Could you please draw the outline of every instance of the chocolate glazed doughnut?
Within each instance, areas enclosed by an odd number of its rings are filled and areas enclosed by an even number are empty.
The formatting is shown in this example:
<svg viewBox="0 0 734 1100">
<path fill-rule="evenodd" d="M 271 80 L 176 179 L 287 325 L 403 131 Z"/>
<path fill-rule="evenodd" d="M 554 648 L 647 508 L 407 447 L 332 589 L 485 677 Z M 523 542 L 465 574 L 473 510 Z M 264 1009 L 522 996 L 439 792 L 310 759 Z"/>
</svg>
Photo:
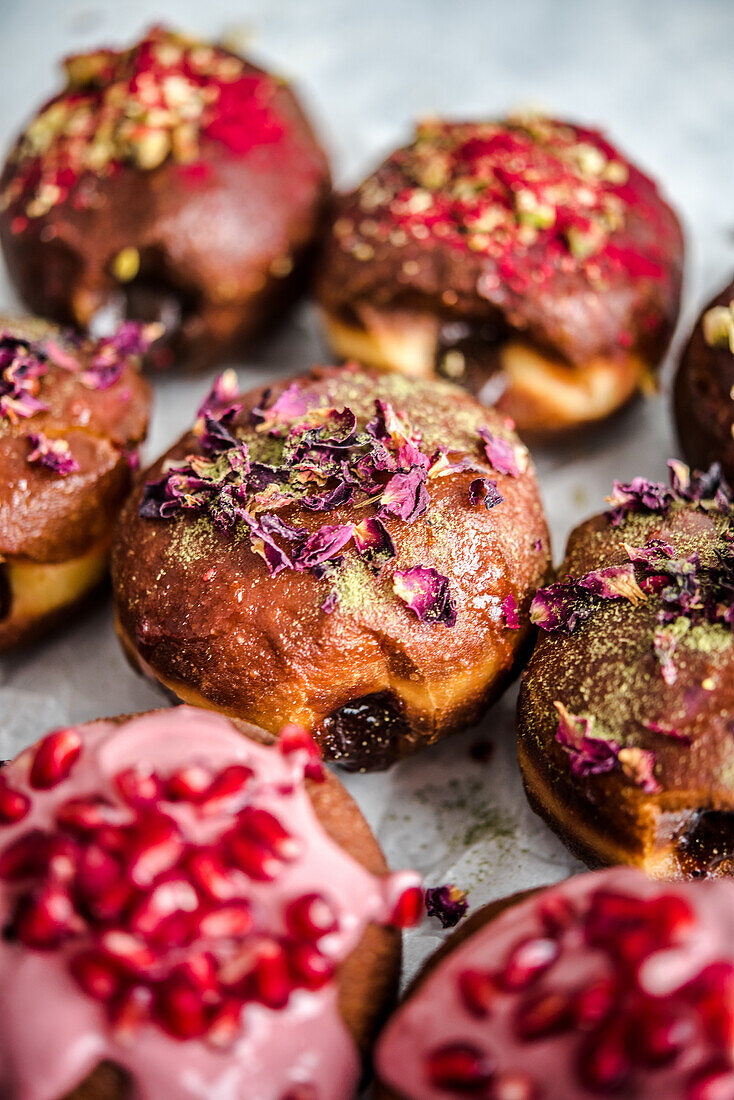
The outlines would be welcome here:
<svg viewBox="0 0 734 1100">
<path fill-rule="evenodd" d="M 140 374 L 140 361 L 158 328 L 126 323 L 108 340 L 83 340 L 37 319 L 0 317 L 0 652 L 12 648 L 42 634 L 99 584 L 105 575 L 114 521 L 131 483 L 131 469 L 147 429 L 150 400 L 149 387 Z"/>
<path fill-rule="evenodd" d="M 651 181 L 595 130 L 543 118 L 525 117 L 474 123 L 433 120 L 420 124 L 411 143 L 395 151 L 355 190 L 339 198 L 318 279 L 318 293 L 329 338 L 338 354 L 424 378 L 436 372 L 461 384 L 514 418 L 520 432 L 552 433 L 608 417 L 646 383 L 665 352 L 678 315 L 684 241 L 677 218 Z"/>
<path fill-rule="evenodd" d="M 476 720 L 511 677 L 530 637 L 529 603 L 548 568 L 548 537 L 528 452 L 501 417 L 447 382 L 418 382 L 358 369 L 318 368 L 296 380 L 238 396 L 235 379 L 221 381 L 202 407 L 197 425 L 145 474 L 125 509 L 117 532 L 113 572 L 120 637 L 134 664 L 182 699 L 255 721 L 274 732 L 286 721 L 299 721 L 313 730 L 327 757 L 354 768 L 379 768 Z"/>
<path fill-rule="evenodd" d="M 626 485 L 615 484 L 611 511 L 588 521 L 572 532 L 557 583 L 537 593 L 530 616 L 542 629 L 521 685 L 517 724 L 519 759 L 530 803 L 577 855 L 591 864 L 628 863 L 639 865 L 652 877 L 670 879 L 731 875 L 734 870 L 734 513 L 731 495 L 715 467 L 706 475 L 691 475 L 681 463 L 672 463 L 672 488 L 638 478 Z"/>
<path fill-rule="evenodd" d="M 131 1096 L 190 1100 L 203 1095 L 274 1100 L 314 1095 L 334 1100 L 353 1095 L 377 1024 L 395 993 L 400 959 L 399 929 L 418 918 L 423 903 L 416 875 L 388 875 L 384 857 L 357 807 L 337 780 L 323 772 L 315 745 L 302 728 L 285 729 L 277 749 L 261 730 L 189 707 L 55 730 L 4 768 L 0 781 L 0 1006 L 0 1094 L 19 1100 L 125 1100 Z"/>
<path fill-rule="evenodd" d="M 469 1096 L 490 1100 L 584 1100 L 611 1095 L 637 1100 L 699 1100 L 732 1095 L 734 1080 L 725 1021 L 731 1018 L 730 999 L 734 974 L 732 900 L 734 889 L 730 882 L 688 884 L 670 889 L 627 867 L 578 876 L 556 886 L 507 898 L 480 909 L 428 962 L 381 1035 L 376 1050 L 377 1100 L 441 1100 Z"/>
<path fill-rule="evenodd" d="M 66 60 L 66 87 L 40 110 L 16 141 L 0 178 L 0 238 L 12 280 L 30 308 L 55 320 L 101 331 L 116 317 L 162 321 L 168 333 L 149 358 L 150 365 L 204 367 L 235 351 L 298 292 L 330 187 L 328 163 L 290 87 L 229 51 L 156 27 L 131 48 L 121 51 L 103 49 Z"/>
<path fill-rule="evenodd" d="M 681 359 L 675 385 L 675 414 L 678 433 L 686 461 L 700 468 L 705 468 L 714 462 L 719 462 L 727 479 L 734 482 L 734 281 L 705 307 L 697 322 Z"/>
</svg>

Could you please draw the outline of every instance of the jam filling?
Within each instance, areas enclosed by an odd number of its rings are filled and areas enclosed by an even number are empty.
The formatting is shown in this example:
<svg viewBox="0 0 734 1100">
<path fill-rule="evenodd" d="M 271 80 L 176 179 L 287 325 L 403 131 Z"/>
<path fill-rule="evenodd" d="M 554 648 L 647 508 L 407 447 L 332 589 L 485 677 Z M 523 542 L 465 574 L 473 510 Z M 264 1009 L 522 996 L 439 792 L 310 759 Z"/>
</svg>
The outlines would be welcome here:
<svg viewBox="0 0 734 1100">
<path fill-rule="evenodd" d="M 409 734 L 409 726 L 393 694 L 387 690 L 355 699 L 331 712 L 316 730 L 326 758 L 335 761 L 351 771 L 358 771 L 368 767 L 372 770 L 386 768 L 395 760 L 397 744 Z"/>
</svg>

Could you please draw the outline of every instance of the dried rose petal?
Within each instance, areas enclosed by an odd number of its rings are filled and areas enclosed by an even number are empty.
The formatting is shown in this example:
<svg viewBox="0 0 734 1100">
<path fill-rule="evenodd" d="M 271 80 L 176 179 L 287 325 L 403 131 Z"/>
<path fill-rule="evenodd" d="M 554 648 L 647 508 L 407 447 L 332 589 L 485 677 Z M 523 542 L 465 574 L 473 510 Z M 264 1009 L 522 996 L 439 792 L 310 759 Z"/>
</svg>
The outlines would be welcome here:
<svg viewBox="0 0 734 1100">
<path fill-rule="evenodd" d="M 412 522 L 427 510 L 429 502 L 429 495 L 426 486 L 426 471 L 421 468 L 414 468 L 407 473 L 396 473 L 389 481 L 380 498 L 381 508 L 407 522 Z"/>
<path fill-rule="evenodd" d="M 562 702 L 555 701 L 554 705 L 559 715 L 556 739 L 569 754 L 572 772 L 576 775 L 583 776 L 603 774 L 616 769 L 620 745 L 616 741 L 595 736 L 593 732 L 594 719 L 571 714 Z"/>
<path fill-rule="evenodd" d="M 527 469 L 528 461 L 528 454 L 526 449 L 521 445 L 493 433 L 486 427 L 479 427 L 478 433 L 484 444 L 484 449 L 491 466 L 501 474 L 517 477 Z"/>
<path fill-rule="evenodd" d="M 532 623 L 547 631 L 563 630 L 570 634 L 593 613 L 593 603 L 588 592 L 578 587 L 575 583 L 561 582 L 545 587 L 537 592 L 531 604 L 530 617 Z"/>
<path fill-rule="evenodd" d="M 221 373 L 215 380 L 211 389 L 197 411 L 197 419 L 219 419 L 228 418 L 242 406 L 236 403 L 239 392 L 237 376 L 234 370 L 228 369 Z"/>
<path fill-rule="evenodd" d="M 612 566 L 589 572 L 576 583 L 581 587 L 587 589 L 595 595 L 605 599 L 625 598 L 635 605 L 645 600 L 646 596 L 638 584 L 635 575 L 634 566 L 631 562 L 621 566 Z"/>
<path fill-rule="evenodd" d="M 483 503 L 487 509 L 493 508 L 504 502 L 504 498 L 499 492 L 497 488 L 497 482 L 491 479 L 484 477 L 480 477 L 471 482 L 469 490 L 469 498 L 472 505 Z"/>
<path fill-rule="evenodd" d="M 283 425 L 307 413 L 312 406 L 318 402 L 318 398 L 312 394 L 303 392 L 297 382 L 292 382 L 271 405 L 267 405 L 270 393 L 269 389 L 264 391 L 261 404 L 252 410 L 251 418 L 258 431 L 269 432 L 277 425 Z"/>
<path fill-rule="evenodd" d="M 28 462 L 32 464 L 41 464 L 63 477 L 80 469 L 79 464 L 73 456 L 67 441 L 62 439 L 50 439 L 41 431 L 31 434 L 27 437 L 32 449 L 27 458 Z"/>
<path fill-rule="evenodd" d="M 515 630 L 520 629 L 520 621 L 517 604 L 513 595 L 509 594 L 502 602 L 502 611 L 504 616 L 505 626 L 509 629 Z"/>
<path fill-rule="evenodd" d="M 325 525 L 308 538 L 303 545 L 297 552 L 294 558 L 295 568 L 301 570 L 311 569 L 326 562 L 334 557 L 351 541 L 354 531 L 354 524 L 344 525 Z"/>
<path fill-rule="evenodd" d="M 455 604 L 451 594 L 449 580 L 432 567 L 417 566 L 406 570 L 396 570 L 393 577 L 393 591 L 417 616 L 421 622 L 432 623 L 442 623 L 449 627 L 455 624 L 457 616 Z"/>
<path fill-rule="evenodd" d="M 383 522 L 378 517 L 370 517 L 355 525 L 353 534 L 355 545 L 360 555 L 375 572 L 379 573 L 387 561 L 395 557 L 395 547 L 392 539 Z"/>
<path fill-rule="evenodd" d="M 426 889 L 425 896 L 426 912 L 429 917 L 436 917 L 441 923 L 444 928 L 454 927 L 465 915 L 468 909 L 468 904 L 466 893 L 453 884 L 444 884 L 446 885 Z"/>
<path fill-rule="evenodd" d="M 654 769 L 656 758 L 655 753 L 651 750 L 647 750 L 637 747 L 622 747 L 618 753 L 618 759 L 624 773 L 628 779 L 647 793 L 658 793 L 662 788 L 654 776 Z"/>
</svg>

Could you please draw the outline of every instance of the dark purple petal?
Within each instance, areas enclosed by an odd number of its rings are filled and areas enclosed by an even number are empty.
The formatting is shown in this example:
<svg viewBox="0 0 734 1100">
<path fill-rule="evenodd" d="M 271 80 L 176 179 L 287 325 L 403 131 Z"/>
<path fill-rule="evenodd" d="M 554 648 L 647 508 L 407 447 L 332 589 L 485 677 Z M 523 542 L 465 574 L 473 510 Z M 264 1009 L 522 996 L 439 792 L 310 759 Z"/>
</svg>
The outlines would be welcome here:
<svg viewBox="0 0 734 1100">
<path fill-rule="evenodd" d="M 594 719 L 571 714 L 562 703 L 553 702 L 559 716 L 556 739 L 569 755 L 571 769 L 574 775 L 584 776 L 608 773 L 616 768 L 620 744 L 616 741 L 595 736 L 593 732 Z"/>
<path fill-rule="evenodd" d="M 236 401 L 239 394 L 239 389 L 236 373 L 230 369 L 223 372 L 216 378 L 210 391 L 198 409 L 197 418 L 218 420 L 231 418 L 233 414 L 241 408 L 241 404 Z"/>
<path fill-rule="evenodd" d="M 397 597 L 415 613 L 422 623 L 442 623 L 448 627 L 455 625 L 457 614 L 455 604 L 451 594 L 449 580 L 431 567 L 416 566 L 406 570 L 396 570 L 393 577 L 393 589 Z"/>
<path fill-rule="evenodd" d="M 484 477 L 480 477 L 472 481 L 469 488 L 469 497 L 471 505 L 477 505 L 483 502 L 487 509 L 491 509 L 504 502 L 504 497 L 499 493 L 496 481 Z"/>
<path fill-rule="evenodd" d="M 504 616 L 505 626 L 509 629 L 519 629 L 521 625 L 516 602 L 513 595 L 509 594 L 502 602 L 502 611 Z"/>
<path fill-rule="evenodd" d="M 252 422 L 257 425 L 259 431 L 270 431 L 277 426 L 285 426 L 290 422 L 306 414 L 318 401 L 318 397 L 311 393 L 304 393 L 297 382 L 292 382 L 271 405 L 267 404 L 271 390 L 264 391 L 260 406 L 253 409 L 251 415 Z"/>
<path fill-rule="evenodd" d="M 336 590 L 331 590 L 322 603 L 320 608 L 326 613 L 331 615 L 338 605 L 338 594 Z"/>
<path fill-rule="evenodd" d="M 466 914 L 468 907 L 468 903 L 466 893 L 452 883 L 441 886 L 425 889 L 425 901 L 427 916 L 438 918 L 443 928 L 454 928 Z"/>
<path fill-rule="evenodd" d="M 332 489 L 320 495 L 306 496 L 299 498 L 299 505 L 311 511 L 330 511 L 349 504 L 353 501 L 355 487 L 342 481 Z"/>
<path fill-rule="evenodd" d="M 0 417 L 14 423 L 31 417 L 48 407 L 37 398 L 41 381 L 48 369 L 47 356 L 40 347 L 34 347 L 4 331 L 0 336 Z"/>
<path fill-rule="evenodd" d="M 307 539 L 297 554 L 295 561 L 295 567 L 300 570 L 312 569 L 331 559 L 336 555 L 348 544 L 352 537 L 354 529 L 353 523 L 344 525 L 325 525 Z"/>
<path fill-rule="evenodd" d="M 28 439 L 32 449 L 28 456 L 27 461 L 32 464 L 41 464 L 63 477 L 80 469 L 79 464 L 71 453 L 68 441 L 61 439 L 50 439 L 42 432 L 29 434 Z"/>
<path fill-rule="evenodd" d="M 425 513 L 428 507 L 430 498 L 426 486 L 426 472 L 422 469 L 415 468 L 407 473 L 397 473 L 392 476 L 384 489 L 380 499 L 381 507 L 389 513 L 397 516 L 407 522 L 413 522 L 416 518 Z"/>
<path fill-rule="evenodd" d="M 591 594 L 581 589 L 573 582 L 559 582 L 539 590 L 533 600 L 530 609 L 530 618 L 532 623 L 549 632 L 560 630 L 571 633 L 592 614 L 594 606 Z"/>
<path fill-rule="evenodd" d="M 355 545 L 360 555 L 375 572 L 379 573 L 387 561 L 395 557 L 395 547 L 392 539 L 387 529 L 381 520 L 376 517 L 369 517 L 354 527 L 354 537 Z"/>
<path fill-rule="evenodd" d="M 230 431 L 227 426 L 227 414 L 220 419 L 207 415 L 204 418 L 204 430 L 201 436 L 201 444 L 206 453 L 211 454 L 238 447 L 239 443 L 237 439 Z"/>
<path fill-rule="evenodd" d="M 627 483 L 614 481 L 612 495 L 609 499 L 612 508 L 608 514 L 614 526 L 618 526 L 628 512 L 647 512 L 666 515 L 675 499 L 673 492 L 661 483 L 638 477 Z"/>
<path fill-rule="evenodd" d="M 140 358 L 147 352 L 152 344 L 163 335 L 164 327 L 159 323 L 143 324 L 132 321 L 122 323 L 111 336 L 100 339 L 96 344 L 91 366 L 81 374 L 82 382 L 89 388 L 105 391 L 118 382 L 130 358 Z"/>
<path fill-rule="evenodd" d="M 484 444 L 484 449 L 491 466 L 501 474 L 517 477 L 527 468 L 528 457 L 526 449 L 501 436 L 494 434 L 486 426 L 478 428 L 478 433 Z"/>
<path fill-rule="evenodd" d="M 250 544 L 253 552 L 263 558 L 270 574 L 275 576 L 285 569 L 292 569 L 294 565 L 293 561 L 286 551 L 275 541 L 273 525 L 265 523 L 244 511 L 239 518 L 246 523 L 250 530 Z"/>
<path fill-rule="evenodd" d="M 416 445 L 420 442 L 420 438 L 412 430 L 409 424 L 401 415 L 397 414 L 391 404 L 381 399 L 375 399 L 375 417 L 366 425 L 366 432 L 381 442 L 387 444 L 392 443 L 399 446 L 407 442 L 411 442 Z"/>
<path fill-rule="evenodd" d="M 625 598 L 635 605 L 647 598 L 637 582 L 633 562 L 620 566 L 612 566 L 589 572 L 576 583 L 581 587 L 587 589 L 595 595 L 604 599 L 614 599 Z"/>
<path fill-rule="evenodd" d="M 675 551 L 672 545 L 659 539 L 649 540 L 645 547 L 639 548 L 631 547 L 625 544 L 625 549 L 631 561 L 653 565 L 663 565 L 666 559 L 673 559 Z"/>
</svg>

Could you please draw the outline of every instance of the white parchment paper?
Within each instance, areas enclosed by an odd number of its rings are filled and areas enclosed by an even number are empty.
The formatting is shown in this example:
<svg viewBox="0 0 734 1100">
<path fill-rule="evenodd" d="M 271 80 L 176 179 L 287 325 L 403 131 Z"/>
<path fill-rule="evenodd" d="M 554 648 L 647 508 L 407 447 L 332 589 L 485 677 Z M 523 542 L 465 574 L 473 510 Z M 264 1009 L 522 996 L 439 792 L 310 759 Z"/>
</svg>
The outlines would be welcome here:
<svg viewBox="0 0 734 1100">
<path fill-rule="evenodd" d="M 164 20 L 213 38 L 234 30 L 242 48 L 298 82 L 331 151 L 337 182 L 348 185 L 408 133 L 413 118 L 432 113 L 478 117 L 529 103 L 570 118 L 604 125 L 621 147 L 658 177 L 684 218 L 690 248 L 679 342 L 703 302 L 729 278 L 734 264 L 734 3 L 727 0 L 609 0 L 603 5 L 587 0 L 452 0 L 207 0 L 125 0 L 0 0 L 0 142 L 5 148 L 24 119 L 58 84 L 55 62 L 64 53 L 98 45 L 123 44 L 150 23 Z M 564 877 L 580 868 L 526 805 L 515 760 L 513 733 L 515 690 L 510 690 L 479 727 L 380 774 L 344 778 L 379 836 L 393 866 L 414 866 L 434 885 L 451 879 L 468 890 L 472 907 L 512 891 Z M 10 757 L 53 725 L 160 706 L 162 697 L 127 667 L 114 636 L 108 595 L 97 607 L 41 646 L 0 661 L 0 757 Z M 643 402 L 581 439 L 534 453 L 558 559 L 571 526 L 600 507 L 614 477 L 665 477 L 665 460 L 677 451 L 666 398 L 672 359 L 663 372 L 663 395 Z M 305 303 L 236 367 L 244 388 L 326 359 L 314 311 Z M 151 459 L 186 428 L 212 377 L 159 380 L 147 456 Z M 426 926 L 406 937 L 406 978 L 440 939 L 440 929 Z M 0 276 L 0 309 L 16 304 L 3 272 Z M 470 750 L 479 742 L 493 746 L 486 760 L 477 760 Z"/>
</svg>

